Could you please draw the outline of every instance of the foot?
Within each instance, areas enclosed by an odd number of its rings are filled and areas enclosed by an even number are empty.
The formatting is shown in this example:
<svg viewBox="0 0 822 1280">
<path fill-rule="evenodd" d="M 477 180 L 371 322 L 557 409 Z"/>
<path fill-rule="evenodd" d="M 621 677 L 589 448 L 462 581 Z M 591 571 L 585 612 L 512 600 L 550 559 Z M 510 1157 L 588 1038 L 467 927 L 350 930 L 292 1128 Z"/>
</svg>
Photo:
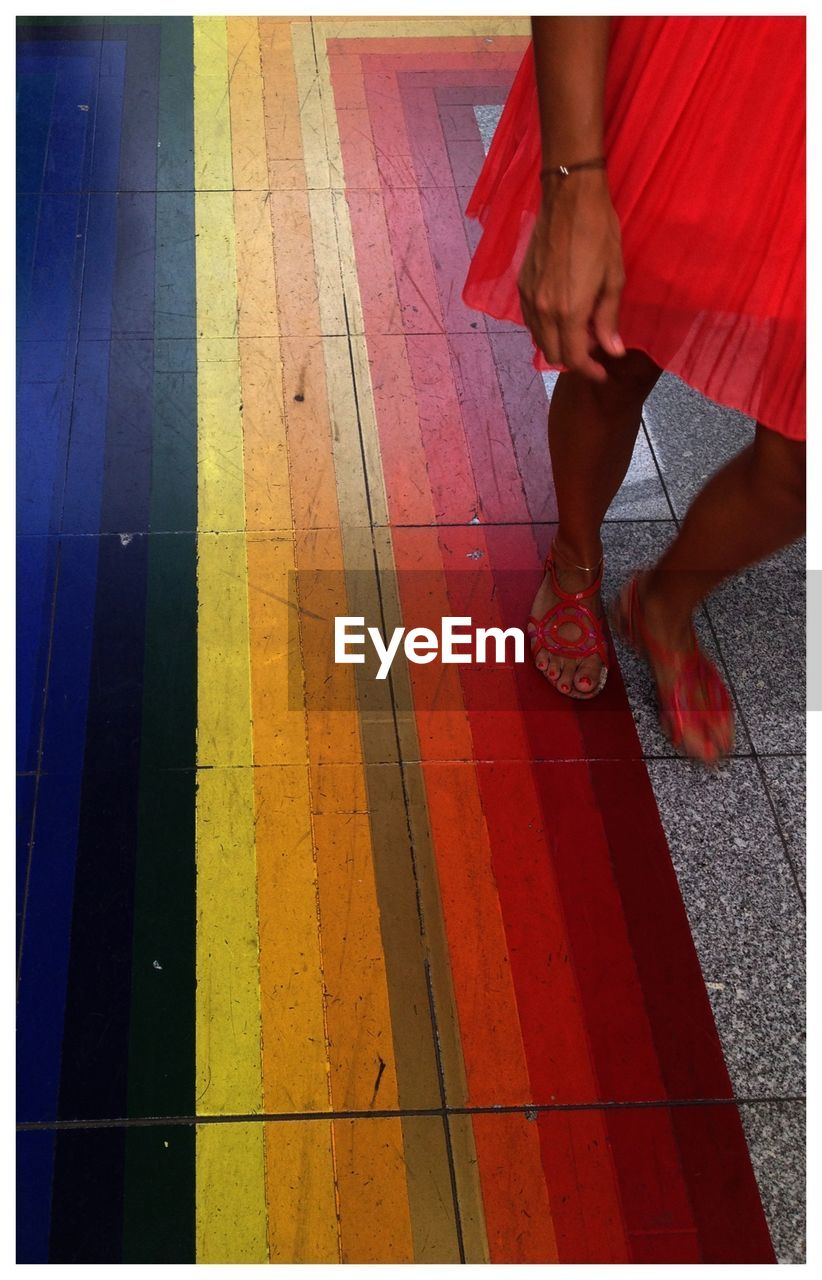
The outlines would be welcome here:
<svg viewBox="0 0 822 1280">
<path fill-rule="evenodd" d="M 604 663 L 596 654 L 580 659 L 554 655 L 546 648 L 538 647 L 533 654 L 537 668 L 563 695 L 585 699 L 593 697 L 600 691 L 604 677 Z M 586 570 L 569 563 L 573 558 L 556 549 L 555 562 L 557 582 L 564 592 L 577 592 L 589 588 L 597 578 L 598 566 Z M 541 618 L 560 598 L 553 589 L 550 572 L 546 572 L 530 611 L 534 617 Z M 582 633 L 582 629 L 575 621 L 567 620 L 558 629 L 558 638 L 574 643 Z M 601 619 L 603 613 L 599 590 L 580 601 L 597 619 Z M 528 636 L 536 632 L 533 623 L 528 622 Z"/>
<path fill-rule="evenodd" d="M 660 706 L 664 703 L 686 661 L 692 658 L 696 645 L 691 618 L 677 613 L 666 598 L 663 589 L 654 586 L 647 571 L 639 576 L 637 586 L 644 628 L 650 640 L 681 660 L 663 661 L 651 649 L 645 652 L 659 692 Z M 734 742 L 733 717 L 717 716 L 708 686 L 704 682 L 697 685 L 689 702 L 690 719 L 683 727 L 679 748 L 688 756 L 713 764 L 731 752 Z"/>
</svg>

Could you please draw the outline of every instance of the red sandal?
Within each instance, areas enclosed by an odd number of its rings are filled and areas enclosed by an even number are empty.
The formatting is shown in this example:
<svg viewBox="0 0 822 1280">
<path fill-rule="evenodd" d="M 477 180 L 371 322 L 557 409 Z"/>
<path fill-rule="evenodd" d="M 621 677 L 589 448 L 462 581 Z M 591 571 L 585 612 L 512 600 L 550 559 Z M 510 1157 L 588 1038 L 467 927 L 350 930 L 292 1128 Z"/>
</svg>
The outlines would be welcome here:
<svg viewBox="0 0 822 1280">
<path fill-rule="evenodd" d="M 544 572 L 550 573 L 552 590 L 558 598 L 540 619 L 531 614 L 528 619 L 531 650 L 533 655 L 543 648 L 553 657 L 579 661 L 595 655 L 600 658 L 602 665 L 598 686 L 587 693 L 575 691 L 566 695 L 585 701 L 600 692 L 605 684 L 608 672 L 608 645 L 600 620 L 582 601 L 592 596 L 599 590 L 602 580 L 603 558 L 590 571 L 597 568 L 597 576 L 591 585 L 579 592 L 567 592 L 558 582 L 554 560 L 555 548 L 553 542 L 544 562 Z M 579 629 L 579 635 L 571 639 L 559 635 L 559 629 L 567 623 L 574 623 Z M 583 569 L 587 566 L 573 566 Z"/>
<path fill-rule="evenodd" d="M 685 653 L 668 649 L 650 637 L 644 623 L 638 588 L 639 572 L 633 575 L 609 610 L 609 620 L 612 628 L 631 648 L 646 657 L 651 657 L 673 677 L 672 686 L 663 692 L 657 686 L 660 726 L 675 748 L 682 751 L 686 729 L 700 732 L 704 748 L 712 750 L 711 754 L 686 753 L 708 764 L 713 764 L 732 751 L 734 740 L 733 710 L 729 693 L 716 668 L 699 647 L 694 627 L 690 625 L 692 649 Z M 724 752 L 717 748 L 709 729 L 730 729 L 729 745 Z M 707 705 L 693 705 L 701 697 Z"/>
</svg>

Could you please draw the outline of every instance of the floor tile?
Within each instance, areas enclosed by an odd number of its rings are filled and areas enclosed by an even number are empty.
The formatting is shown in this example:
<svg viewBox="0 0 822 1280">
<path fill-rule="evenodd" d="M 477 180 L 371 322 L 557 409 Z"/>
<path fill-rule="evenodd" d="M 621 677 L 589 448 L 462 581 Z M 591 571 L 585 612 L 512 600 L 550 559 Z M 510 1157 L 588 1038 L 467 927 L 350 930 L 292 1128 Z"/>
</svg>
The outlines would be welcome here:
<svg viewBox="0 0 822 1280">
<path fill-rule="evenodd" d="M 764 757 L 760 763 L 765 775 L 766 785 L 776 811 L 777 821 L 788 848 L 788 853 L 798 878 L 801 891 L 805 892 L 806 845 L 806 769 L 804 756 Z"/>
<path fill-rule="evenodd" d="M 688 761 L 649 761 L 650 772 L 735 1092 L 741 1098 L 803 1093 L 805 1073 L 804 1020 L 804 911 L 755 761 L 730 761 L 714 775 Z"/>
<path fill-rule="evenodd" d="M 622 484 L 606 514 L 605 520 L 671 520 L 671 509 L 664 491 L 653 455 L 644 430 L 640 430 L 629 469 Z"/>
<path fill-rule="evenodd" d="M 485 150 L 489 149 L 492 138 L 502 112 L 501 104 L 478 104 L 474 108 L 477 123 Z"/>
<path fill-rule="evenodd" d="M 706 603 L 706 609 L 714 625 L 722 657 L 757 753 L 802 753 L 805 749 L 806 687 L 805 650 L 805 541 L 800 541 L 720 586 Z"/>
<path fill-rule="evenodd" d="M 761 1102 L 741 1107 L 740 1112 L 778 1263 L 803 1264 L 806 1260 L 805 1237 L 805 1150 L 806 1138 L 804 1101 L 788 1102 Z"/>
<path fill-rule="evenodd" d="M 708 400 L 672 374 L 664 372 L 644 405 L 643 418 L 676 518 L 681 520 L 694 496 L 709 477 L 753 438 L 753 422 L 742 414 Z"/>
</svg>

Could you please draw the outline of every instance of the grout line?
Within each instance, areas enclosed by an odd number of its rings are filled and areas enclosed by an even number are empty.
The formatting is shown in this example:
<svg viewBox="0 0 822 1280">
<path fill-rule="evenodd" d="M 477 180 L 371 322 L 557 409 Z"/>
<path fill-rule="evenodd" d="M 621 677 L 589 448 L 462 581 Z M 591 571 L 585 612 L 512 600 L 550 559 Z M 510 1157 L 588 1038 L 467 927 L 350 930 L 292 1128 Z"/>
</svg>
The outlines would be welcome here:
<svg viewBox="0 0 822 1280">
<path fill-rule="evenodd" d="M 288 530 L 271 527 L 253 527 L 244 529 L 176 529 L 108 530 L 89 532 L 30 533 L 16 535 L 19 539 L 54 538 L 89 538 L 122 537 L 125 532 L 132 537 L 170 536 L 190 536 L 201 533 L 211 536 L 236 536 L 240 534 L 253 536 L 284 535 Z M 461 521 L 421 523 L 410 523 L 396 522 L 382 524 L 376 521 L 370 525 L 347 525 L 342 528 L 352 529 L 356 528 L 378 530 L 411 529 L 452 529 L 474 528 L 479 531 L 497 528 L 539 528 L 554 526 L 557 521 L 483 521 L 478 524 L 471 520 Z M 666 518 L 633 519 L 629 518 L 608 518 L 604 523 L 608 525 L 670 525 L 671 521 Z M 301 526 L 299 532 L 316 532 L 332 526 Z M 510 572 L 533 572 L 531 567 Z M 436 571 L 421 569 L 408 572 L 432 572 Z M 108 341 L 103 338 L 86 341 Z M 350 335 L 329 335 L 345 337 Z M 186 342 L 194 340 L 180 339 Z"/>
<path fill-rule="evenodd" d="M 222 1115 L 185 1115 L 18 1122 L 17 1132 L 89 1130 L 108 1128 L 135 1128 L 245 1123 L 281 1123 L 311 1121 L 387 1119 L 398 1118 L 448 1118 L 452 1116 L 499 1115 L 524 1115 L 529 1119 L 536 1119 L 538 1115 L 575 1112 L 608 1111 L 668 1110 L 695 1107 L 738 1107 L 806 1103 L 806 1096 L 801 1094 L 770 1096 L 614 1101 L 539 1104 L 535 1103 L 419 1108 L 402 1108 L 367 1111 L 354 1110 L 309 1112 L 229 1113 Z"/>
<path fill-rule="evenodd" d="M 654 762 L 689 763 L 688 759 L 672 753 L 646 753 L 639 756 L 529 757 L 446 757 L 431 759 L 431 763 L 459 765 L 494 764 L 546 764 L 559 766 L 596 763 L 615 764 Z M 277 761 L 265 762 L 256 761 L 247 763 L 205 763 L 194 766 L 169 766 L 155 770 L 161 775 L 219 769 L 274 769 L 289 766 L 288 762 Z M 420 765 L 427 762 L 421 759 L 404 756 L 400 759 L 369 760 L 369 766 L 399 768 L 403 765 Z M 41 770 L 41 776 L 69 777 L 79 771 L 67 769 Z M 755 759 L 752 752 L 736 754 L 719 767 L 726 768 L 734 761 Z M 784 753 L 760 757 L 766 759 L 803 759 L 795 753 Z M 96 776 L 127 771 L 128 766 L 117 766 L 110 770 L 102 769 L 95 770 Z M 19 772 L 16 777 L 36 777 L 35 772 Z M 327 764 L 344 763 L 340 761 L 329 760 Z"/>
</svg>

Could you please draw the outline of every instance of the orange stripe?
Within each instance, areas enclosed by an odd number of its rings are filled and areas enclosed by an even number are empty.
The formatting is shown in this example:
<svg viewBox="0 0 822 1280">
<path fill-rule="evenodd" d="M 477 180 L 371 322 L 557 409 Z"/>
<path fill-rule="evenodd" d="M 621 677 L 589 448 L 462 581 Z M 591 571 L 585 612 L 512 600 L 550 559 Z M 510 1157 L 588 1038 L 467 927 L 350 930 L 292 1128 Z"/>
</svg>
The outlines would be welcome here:
<svg viewBox="0 0 822 1280">
<path fill-rule="evenodd" d="M 329 653 L 312 642 L 311 612 L 347 612 L 342 574 L 343 556 L 309 204 L 304 190 L 273 190 L 265 205 L 266 247 L 258 223 L 238 216 L 240 298 L 251 300 L 240 322 L 253 321 L 254 260 L 272 248 L 282 374 L 274 366 L 276 348 L 249 344 L 242 393 L 250 392 L 252 422 L 259 426 L 244 436 L 249 518 L 260 530 L 275 529 L 284 516 L 286 488 L 290 507 L 286 528 L 275 534 L 256 533 L 249 541 L 250 623 L 255 760 L 271 766 L 257 769 L 257 835 L 260 854 L 260 912 L 263 1013 L 265 1097 L 290 1110 L 302 1105 L 364 1109 L 397 1106 L 396 1069 L 366 806 L 352 813 L 352 794 L 362 796 L 366 789 L 351 668 L 329 668 Z M 343 1261 L 414 1260 L 401 1122 L 311 1124 L 331 1142 Z M 265 19 L 260 23 L 263 111 L 245 110 L 241 117 L 263 131 L 266 181 L 296 185 L 302 154 L 298 100 L 288 28 Z M 302 1051 L 316 1064 L 319 1036 L 328 1074 L 302 1073 L 302 1097 L 285 1096 L 300 1053 L 297 1042 L 311 1015 L 316 1031 Z M 284 1207 L 277 1173 L 292 1168 L 291 1185 L 302 1191 L 292 1153 L 287 1152 L 269 1174 L 269 1197 L 277 1213 Z M 289 567 L 293 565 L 299 576 L 299 629 L 289 628 Z M 301 664 L 309 712 L 304 717 L 289 696 L 288 673 L 298 676 Z M 290 948 L 296 934 L 288 916 L 297 901 L 309 950 L 298 955 Z M 264 409 L 265 388 L 278 388 L 282 409 Z M 247 155 L 249 140 L 235 131 L 233 144 Z M 266 414 L 274 426 L 274 452 L 266 428 Z M 306 931 L 313 910 L 313 935 Z"/>
</svg>

